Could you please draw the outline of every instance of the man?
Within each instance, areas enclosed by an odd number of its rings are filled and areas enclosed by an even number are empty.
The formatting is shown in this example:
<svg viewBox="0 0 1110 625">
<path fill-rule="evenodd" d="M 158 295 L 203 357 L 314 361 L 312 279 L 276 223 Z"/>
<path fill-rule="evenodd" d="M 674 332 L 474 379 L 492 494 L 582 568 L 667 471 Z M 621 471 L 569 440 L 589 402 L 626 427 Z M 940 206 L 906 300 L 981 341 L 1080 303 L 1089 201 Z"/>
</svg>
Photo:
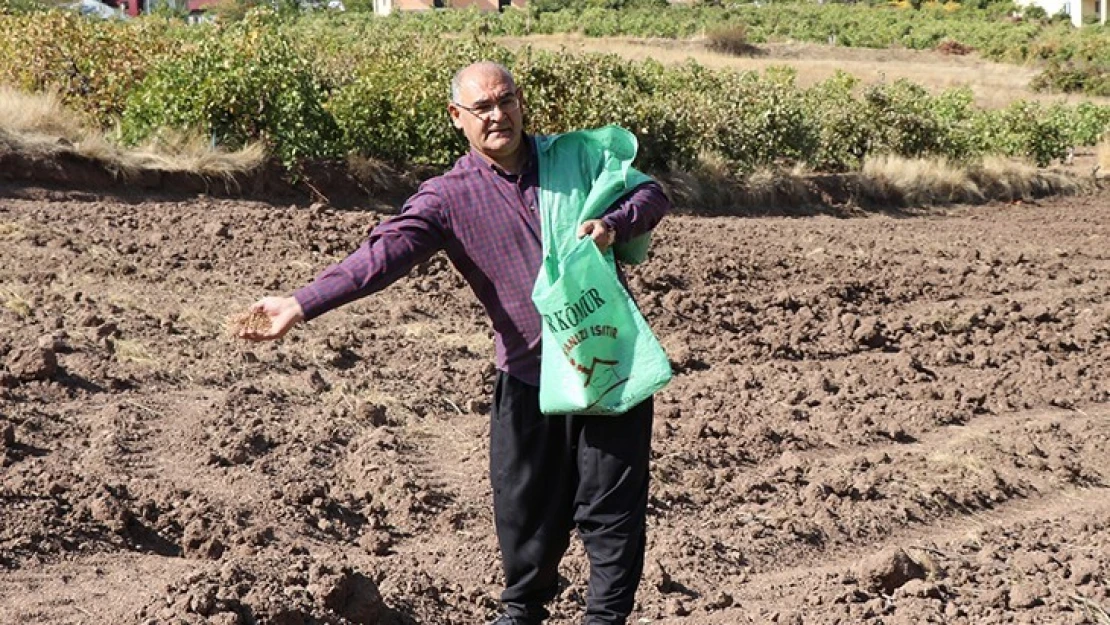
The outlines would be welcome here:
<svg viewBox="0 0 1110 625">
<path fill-rule="evenodd" d="M 538 168 L 533 138 L 523 133 L 522 94 L 507 69 L 485 61 L 460 70 L 452 82 L 448 110 L 453 124 L 465 134 L 471 149 L 447 174 L 426 181 L 406 204 L 401 214 L 377 227 L 362 247 L 290 297 L 265 297 L 251 307 L 271 318 L 269 330 L 241 332 L 243 339 L 269 340 L 281 337 L 295 324 L 386 287 L 438 251 L 443 249 L 484 306 L 493 323 L 498 373 L 492 407 L 490 465 L 496 527 L 507 584 L 501 598 L 506 612 L 492 623 L 500 625 L 535 625 L 549 616 L 544 605 L 558 594 L 558 564 L 576 527 L 591 561 L 585 624 L 626 624 L 643 568 L 652 406 L 650 398 L 621 416 L 542 416 L 538 396 L 541 319 L 530 297 L 541 266 L 542 249 L 538 203 Z M 651 181 L 623 196 L 602 218 L 582 223 L 577 234 L 591 237 L 602 250 L 645 233 L 656 225 L 671 205 L 659 186 Z"/>
</svg>

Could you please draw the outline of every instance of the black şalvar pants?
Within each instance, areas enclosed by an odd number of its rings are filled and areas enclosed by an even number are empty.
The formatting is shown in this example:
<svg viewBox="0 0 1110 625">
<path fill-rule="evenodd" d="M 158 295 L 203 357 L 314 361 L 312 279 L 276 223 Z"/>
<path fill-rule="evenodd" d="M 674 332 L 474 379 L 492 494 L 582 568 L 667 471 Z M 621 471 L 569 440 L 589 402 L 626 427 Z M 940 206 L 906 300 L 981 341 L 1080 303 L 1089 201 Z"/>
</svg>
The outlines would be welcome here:
<svg viewBox="0 0 1110 625">
<path fill-rule="evenodd" d="M 650 398 L 621 416 L 544 416 L 539 410 L 539 389 L 500 371 L 496 383 L 492 408 L 490 462 L 496 528 L 507 585 L 501 597 L 507 613 L 529 624 L 539 623 L 549 615 L 544 605 L 558 593 L 558 565 L 569 544 L 571 530 L 576 527 L 590 559 L 586 625 L 623 625 L 632 609 L 644 562 L 648 476 L 653 405 Z"/>
</svg>

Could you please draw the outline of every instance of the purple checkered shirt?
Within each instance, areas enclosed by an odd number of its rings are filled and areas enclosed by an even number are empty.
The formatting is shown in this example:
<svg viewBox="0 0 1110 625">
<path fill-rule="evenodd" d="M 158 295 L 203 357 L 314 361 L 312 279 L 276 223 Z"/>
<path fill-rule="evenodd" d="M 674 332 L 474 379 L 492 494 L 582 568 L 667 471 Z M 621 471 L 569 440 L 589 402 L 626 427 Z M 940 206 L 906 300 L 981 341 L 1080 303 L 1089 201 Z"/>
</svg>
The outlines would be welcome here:
<svg viewBox="0 0 1110 625">
<path fill-rule="evenodd" d="M 326 269 L 310 284 L 293 293 L 308 320 L 347 303 L 385 288 L 438 251 L 443 249 L 488 312 L 495 334 L 496 366 L 501 370 L 531 385 L 539 384 L 541 319 L 530 297 L 542 263 L 541 225 L 537 209 L 539 176 L 537 159 L 531 158 L 521 175 L 507 174 L 473 151 L 459 159 L 451 171 L 426 181 L 405 205 L 401 213 L 376 227 L 362 246 L 343 261 Z M 657 183 L 644 183 L 612 205 L 602 220 L 616 232 L 616 242 L 624 242 L 653 228 L 670 208 L 670 202 Z M 535 149 L 532 137 L 525 137 L 532 156 Z"/>
</svg>

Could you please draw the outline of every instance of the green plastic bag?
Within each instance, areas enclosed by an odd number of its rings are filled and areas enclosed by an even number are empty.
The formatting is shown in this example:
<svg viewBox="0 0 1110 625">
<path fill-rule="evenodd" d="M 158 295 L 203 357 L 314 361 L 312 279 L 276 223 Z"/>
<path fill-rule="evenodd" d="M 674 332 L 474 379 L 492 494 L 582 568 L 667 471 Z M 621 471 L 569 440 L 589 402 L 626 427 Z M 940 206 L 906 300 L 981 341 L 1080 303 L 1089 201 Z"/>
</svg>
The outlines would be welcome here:
<svg viewBox="0 0 1110 625">
<path fill-rule="evenodd" d="M 533 300 L 543 319 L 540 407 L 543 414 L 623 414 L 670 382 L 671 370 L 667 356 L 617 275 L 613 248 L 602 254 L 590 237 L 577 238 L 578 225 L 589 219 L 599 218 L 613 202 L 650 178 L 630 167 L 637 148 L 635 137 L 623 128 L 609 127 L 542 138 L 538 141 L 540 180 L 540 209 L 545 262 L 534 287 Z M 616 255 L 627 262 L 641 262 L 646 256 L 649 237 L 645 235 L 615 249 Z"/>
</svg>

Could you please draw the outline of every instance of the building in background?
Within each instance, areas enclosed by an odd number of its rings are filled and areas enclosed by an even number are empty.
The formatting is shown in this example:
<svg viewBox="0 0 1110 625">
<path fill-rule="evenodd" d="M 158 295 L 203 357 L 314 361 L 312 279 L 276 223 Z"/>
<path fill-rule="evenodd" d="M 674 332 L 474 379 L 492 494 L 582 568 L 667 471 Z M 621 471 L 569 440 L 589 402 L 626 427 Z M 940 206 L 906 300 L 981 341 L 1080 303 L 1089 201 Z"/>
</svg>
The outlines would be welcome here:
<svg viewBox="0 0 1110 625">
<path fill-rule="evenodd" d="M 134 17 L 152 12 L 160 5 L 166 4 L 172 7 L 183 7 L 189 15 L 192 22 L 194 17 L 202 15 L 210 5 L 214 4 L 219 0 L 105 0 L 107 5 L 116 7 L 120 11 L 129 16 Z"/>
<path fill-rule="evenodd" d="M 1081 27 L 1087 17 L 1097 17 L 1099 22 L 1105 25 L 1108 21 L 1107 5 L 1110 4 L 1110 0 L 1016 0 L 1018 5 L 1027 6 L 1036 6 L 1042 8 L 1050 17 L 1063 13 L 1069 16 L 1074 26 Z"/>
<path fill-rule="evenodd" d="M 394 11 L 423 11 L 435 9 L 463 9 L 474 8 L 481 11 L 500 11 L 510 7 L 517 8 L 524 8 L 527 0 L 374 0 L 374 10 L 376 14 L 383 16 L 388 15 Z"/>
</svg>

